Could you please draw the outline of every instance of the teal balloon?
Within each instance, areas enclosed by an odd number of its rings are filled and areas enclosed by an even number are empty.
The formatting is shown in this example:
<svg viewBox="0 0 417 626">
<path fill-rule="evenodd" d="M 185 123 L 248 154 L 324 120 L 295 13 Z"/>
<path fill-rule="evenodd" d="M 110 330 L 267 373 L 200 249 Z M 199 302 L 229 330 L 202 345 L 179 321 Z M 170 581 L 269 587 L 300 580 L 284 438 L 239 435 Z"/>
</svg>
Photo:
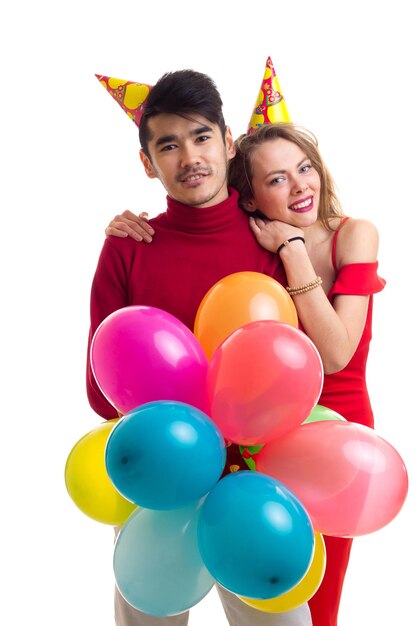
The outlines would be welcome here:
<svg viewBox="0 0 417 626">
<path fill-rule="evenodd" d="M 211 575 L 226 589 L 240 596 L 259 599 L 268 599 L 279 596 L 292 588 L 304 577 L 312 560 L 314 548 L 314 533 L 308 513 L 295 495 L 284 485 L 268 475 L 247 470 L 230 474 L 221 479 L 206 498 L 202 506 L 199 522 L 198 539 L 201 554 L 204 562 Z"/>
<path fill-rule="evenodd" d="M 217 483 L 224 469 L 226 458 L 225 442 L 219 429 L 207 415 L 195 407 L 176 401 L 156 401 L 142 405 L 126 414 L 116 425 L 109 436 L 105 453 L 106 470 L 116 489 L 127 499 L 142 507 L 159 510 L 168 510 L 182 507 L 199 500 Z"/>
<path fill-rule="evenodd" d="M 214 581 L 204 565 L 198 548 L 197 537 L 197 523 L 201 502 L 181 509 L 166 511 L 140 509 L 134 512 L 123 526 L 116 541 L 113 562 L 116 584 L 121 594 L 130 605 L 147 614 L 160 617 L 175 615 L 186 611 L 199 602 L 212 588 Z"/>
<path fill-rule="evenodd" d="M 316 405 L 308 417 L 304 420 L 303 424 L 311 423 L 315 422 L 324 421 L 337 420 L 342 421 L 346 421 L 344 417 L 335 411 L 324 406 L 320 405 Z"/>
</svg>

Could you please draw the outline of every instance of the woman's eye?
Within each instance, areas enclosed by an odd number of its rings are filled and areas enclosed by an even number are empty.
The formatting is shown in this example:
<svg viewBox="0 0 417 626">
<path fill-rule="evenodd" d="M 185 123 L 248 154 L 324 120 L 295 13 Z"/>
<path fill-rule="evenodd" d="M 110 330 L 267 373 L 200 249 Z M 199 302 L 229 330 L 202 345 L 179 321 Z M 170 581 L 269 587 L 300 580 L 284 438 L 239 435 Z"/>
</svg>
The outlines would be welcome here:
<svg viewBox="0 0 417 626">
<path fill-rule="evenodd" d="M 274 185 L 282 183 L 285 179 L 284 177 L 280 176 L 271 180 L 270 183 L 272 185 Z"/>
<path fill-rule="evenodd" d="M 312 166 L 311 164 L 306 164 L 302 166 L 300 170 L 303 173 L 305 173 L 311 170 Z"/>
</svg>

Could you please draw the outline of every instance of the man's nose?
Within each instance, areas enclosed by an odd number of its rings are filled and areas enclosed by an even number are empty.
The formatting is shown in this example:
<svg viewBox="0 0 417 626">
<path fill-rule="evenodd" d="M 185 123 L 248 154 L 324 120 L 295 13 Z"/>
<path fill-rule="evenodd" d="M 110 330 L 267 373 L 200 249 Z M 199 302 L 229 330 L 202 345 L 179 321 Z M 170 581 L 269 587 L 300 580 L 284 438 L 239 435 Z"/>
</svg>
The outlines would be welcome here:
<svg viewBox="0 0 417 626">
<path fill-rule="evenodd" d="M 181 154 L 181 166 L 184 168 L 195 167 L 201 164 L 201 158 L 200 153 L 197 146 L 193 145 L 187 145 L 182 147 Z"/>
</svg>

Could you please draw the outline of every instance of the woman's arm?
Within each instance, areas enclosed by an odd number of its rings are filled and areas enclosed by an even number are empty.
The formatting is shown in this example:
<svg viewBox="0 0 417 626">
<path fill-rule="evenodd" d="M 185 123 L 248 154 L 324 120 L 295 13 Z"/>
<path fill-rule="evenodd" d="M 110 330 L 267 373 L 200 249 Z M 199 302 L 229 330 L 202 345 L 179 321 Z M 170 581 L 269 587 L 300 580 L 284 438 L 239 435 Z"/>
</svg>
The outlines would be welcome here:
<svg viewBox="0 0 417 626">
<path fill-rule="evenodd" d="M 146 212 L 142 212 L 137 216 L 130 211 L 126 210 L 120 215 L 116 215 L 111 221 L 105 230 L 106 236 L 126 237 L 129 236 L 138 241 L 145 241 L 146 243 L 150 243 L 154 234 L 154 231 L 152 227 L 148 222 L 148 215 Z"/>
<path fill-rule="evenodd" d="M 321 285 L 293 297 L 299 318 L 304 330 L 316 346 L 322 358 L 325 372 L 329 374 L 343 369 L 351 359 L 359 343 L 365 324 L 369 299 L 367 295 L 335 295 L 333 307 Z M 336 257 L 336 264 L 339 269 L 345 265 L 357 263 L 371 263 L 376 261 L 378 249 L 378 234 L 376 228 L 368 221 L 351 219 L 341 229 L 338 237 Z M 280 254 L 286 273 L 289 287 L 298 287 L 316 279 L 317 273 L 310 259 L 307 246 L 297 239 L 281 249 Z M 267 222 L 251 218 L 251 227 L 259 243 L 274 252 L 284 240 L 296 236 L 305 236 L 302 230 L 283 223 Z M 330 252 L 327 246 L 326 253 Z"/>
<path fill-rule="evenodd" d="M 305 293 L 293 296 L 298 316 L 305 332 L 317 347 L 321 356 L 325 372 L 329 374 L 343 369 L 352 357 L 359 343 L 366 319 L 369 296 L 337 295 L 332 306 L 327 297 L 327 293 L 320 286 Z M 344 225 L 339 234 L 337 249 L 337 268 L 352 263 L 367 263 L 376 261 L 378 248 L 378 234 L 376 228 L 368 221 L 351 219 Z M 282 248 L 280 255 L 286 272 L 288 285 L 293 287 L 303 285 L 313 280 L 317 275 L 304 244 L 299 239 Z M 262 247 L 274 252 L 283 241 L 294 236 L 305 236 L 301 229 L 278 221 L 266 222 L 258 218 L 250 218 L 250 225 L 258 241 Z M 130 236 L 139 241 L 152 241 L 153 229 L 147 222 L 144 212 L 137 216 L 128 210 L 111 221 L 105 232 L 109 236 L 123 237 Z"/>
</svg>

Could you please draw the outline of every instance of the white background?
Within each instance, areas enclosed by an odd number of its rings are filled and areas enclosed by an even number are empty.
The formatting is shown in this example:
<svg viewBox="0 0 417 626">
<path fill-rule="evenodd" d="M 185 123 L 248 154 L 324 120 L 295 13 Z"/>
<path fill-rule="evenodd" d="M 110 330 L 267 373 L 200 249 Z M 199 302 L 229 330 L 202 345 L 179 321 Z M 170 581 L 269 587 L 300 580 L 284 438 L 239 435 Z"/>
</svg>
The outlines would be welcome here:
<svg viewBox="0 0 417 626">
<path fill-rule="evenodd" d="M 67 455 L 78 439 L 101 422 L 86 402 L 84 380 L 90 285 L 107 224 L 116 211 L 127 209 L 155 214 L 163 209 L 165 195 L 158 182 L 146 179 L 139 162 L 136 128 L 93 76 L 98 73 L 152 84 L 165 71 L 191 67 L 213 76 L 223 97 L 225 114 L 235 136 L 245 131 L 263 75 L 266 58 L 271 55 L 293 120 L 313 130 L 337 183 L 346 214 L 372 220 L 380 231 L 380 272 L 387 280 L 387 288 L 375 298 L 374 337 L 369 364 L 369 385 L 375 411 L 377 432 L 393 444 L 403 457 L 410 475 L 410 494 L 399 516 L 381 531 L 355 540 L 338 626 L 412 624 L 415 602 L 416 517 L 415 390 L 416 213 L 415 24 L 409 0 L 284 2 L 210 2 L 71 1 L 67 3 L 39 0 L 10 3 L 0 14 L 2 199 L 1 291 L 2 425 L 0 456 L 2 544 L 0 562 L 3 580 L 0 621 L 9 626 L 38 623 L 48 626 L 112 626 L 112 529 L 85 517 L 66 494 L 63 475 Z M 191 626 L 227 624 L 213 592 L 192 613 Z"/>
</svg>

